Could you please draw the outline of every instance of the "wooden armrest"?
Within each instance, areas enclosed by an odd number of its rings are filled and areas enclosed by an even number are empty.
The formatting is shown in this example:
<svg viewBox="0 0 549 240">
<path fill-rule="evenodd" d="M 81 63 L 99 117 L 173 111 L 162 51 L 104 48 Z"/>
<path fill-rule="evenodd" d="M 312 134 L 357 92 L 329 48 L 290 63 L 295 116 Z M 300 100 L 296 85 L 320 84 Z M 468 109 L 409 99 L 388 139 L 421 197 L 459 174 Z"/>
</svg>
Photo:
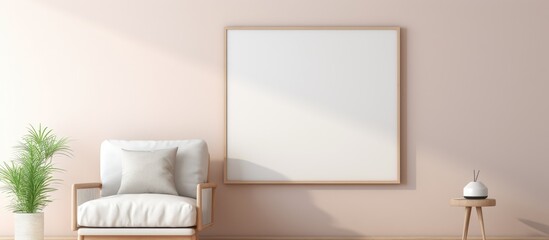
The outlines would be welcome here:
<svg viewBox="0 0 549 240">
<path fill-rule="evenodd" d="M 217 187 L 217 184 L 213 183 L 200 183 L 199 185 L 198 183 L 198 188 L 200 189 L 215 188 Z"/>
<path fill-rule="evenodd" d="M 71 201 L 72 209 L 72 217 L 71 222 L 73 232 L 74 231 L 78 230 L 77 219 L 77 209 L 78 205 L 77 200 L 77 195 L 78 189 L 88 189 L 97 188 L 101 189 L 103 184 L 99 183 L 76 183 L 78 184 L 73 184 L 72 189 L 72 203 Z"/>
<path fill-rule="evenodd" d="M 100 183 L 76 183 L 78 184 L 73 184 L 73 190 L 81 189 L 98 188 L 102 188 L 102 184 Z"/>
<path fill-rule="evenodd" d="M 197 185 L 197 222 L 196 227 L 197 225 L 197 231 L 200 231 L 204 229 L 213 225 L 214 221 L 214 214 L 215 190 L 217 186 L 215 183 L 201 183 Z M 205 189 L 212 189 L 211 213 L 211 222 L 205 225 L 203 225 L 202 220 L 202 208 L 203 210 L 202 201 L 202 190 Z"/>
</svg>

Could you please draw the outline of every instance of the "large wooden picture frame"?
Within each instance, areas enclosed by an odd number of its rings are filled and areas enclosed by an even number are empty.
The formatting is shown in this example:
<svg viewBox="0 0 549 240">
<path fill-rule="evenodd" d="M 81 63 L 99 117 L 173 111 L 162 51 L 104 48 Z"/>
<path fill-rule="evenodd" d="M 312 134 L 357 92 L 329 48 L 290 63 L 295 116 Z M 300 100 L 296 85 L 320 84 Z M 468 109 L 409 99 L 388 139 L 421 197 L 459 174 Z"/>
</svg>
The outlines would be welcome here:
<svg viewBox="0 0 549 240">
<path fill-rule="evenodd" d="M 228 184 L 399 184 L 400 178 L 400 27 L 226 27 L 225 32 L 226 116 L 226 142 L 224 170 L 224 182 Z"/>
</svg>

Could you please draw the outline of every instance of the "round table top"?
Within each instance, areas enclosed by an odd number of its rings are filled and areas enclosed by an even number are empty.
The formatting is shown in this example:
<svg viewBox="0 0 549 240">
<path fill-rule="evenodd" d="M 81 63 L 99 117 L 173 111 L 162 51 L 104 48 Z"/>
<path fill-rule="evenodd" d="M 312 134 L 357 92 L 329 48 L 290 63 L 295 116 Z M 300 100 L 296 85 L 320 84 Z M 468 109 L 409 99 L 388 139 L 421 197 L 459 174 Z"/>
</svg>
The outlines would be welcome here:
<svg viewBox="0 0 549 240">
<path fill-rule="evenodd" d="M 471 199 L 459 198 L 455 198 L 450 200 L 450 204 L 451 206 L 464 207 L 485 207 L 496 206 L 496 200 L 494 199 L 489 198 L 485 199 Z"/>
</svg>

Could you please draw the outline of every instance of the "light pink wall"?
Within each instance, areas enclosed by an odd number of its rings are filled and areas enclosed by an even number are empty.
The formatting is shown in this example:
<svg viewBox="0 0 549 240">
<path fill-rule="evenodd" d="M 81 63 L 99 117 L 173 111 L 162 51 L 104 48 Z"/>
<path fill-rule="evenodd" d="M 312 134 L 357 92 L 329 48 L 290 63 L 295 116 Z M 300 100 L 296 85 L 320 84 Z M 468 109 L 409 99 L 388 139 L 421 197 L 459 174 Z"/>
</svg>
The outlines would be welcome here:
<svg viewBox="0 0 549 240">
<path fill-rule="evenodd" d="M 460 235 L 463 209 L 448 207 L 448 199 L 459 196 L 462 187 L 471 179 L 472 169 L 482 169 L 480 179 L 489 186 L 491 196 L 497 198 L 499 206 L 485 210 L 487 234 L 492 235 L 515 235 L 532 236 L 549 234 L 549 160 L 549 57 L 549 1 L 416 1 L 402 0 L 378 1 L 316 0 L 146 1 L 142 0 L 98 1 L 53 0 L 45 1 L 7 1 L 0 1 L 0 158 L 5 161 L 11 157 L 12 149 L 29 123 L 42 123 L 54 129 L 60 135 L 73 138 L 74 159 L 58 159 L 59 166 L 66 169 L 66 173 L 59 175 L 64 181 L 54 196 L 55 200 L 46 210 L 46 235 L 70 235 L 69 186 L 75 182 L 99 181 L 98 147 L 101 141 L 108 138 L 137 139 L 169 139 L 204 138 L 209 144 L 213 162 L 211 170 L 213 181 L 218 183 L 216 226 L 203 235 L 356 236 Z M 224 117 L 223 26 L 402 26 L 402 122 L 403 184 L 396 186 L 227 186 L 221 183 L 222 173 Z M 0 209 L 0 235 L 12 235 L 12 215 L 4 208 Z M 473 219 L 471 232 L 478 235 L 477 219 Z M 0 205 L 7 205 L 6 197 L 2 195 Z"/>
</svg>

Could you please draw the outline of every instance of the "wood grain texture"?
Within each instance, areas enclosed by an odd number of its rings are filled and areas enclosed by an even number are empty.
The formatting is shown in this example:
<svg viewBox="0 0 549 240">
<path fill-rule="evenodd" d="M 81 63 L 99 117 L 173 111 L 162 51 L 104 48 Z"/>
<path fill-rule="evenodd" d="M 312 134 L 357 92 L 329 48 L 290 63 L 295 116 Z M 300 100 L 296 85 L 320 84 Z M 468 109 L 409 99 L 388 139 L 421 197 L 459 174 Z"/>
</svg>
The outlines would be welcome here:
<svg viewBox="0 0 549 240">
<path fill-rule="evenodd" d="M 215 213 L 214 215 L 215 199 L 215 191 L 217 187 L 218 186 L 214 183 L 199 183 L 197 187 L 197 223 L 196 230 L 198 231 L 202 231 L 202 230 L 207 228 L 213 226 Z M 208 224 L 202 224 L 202 190 L 205 189 L 212 189 L 211 216 L 211 222 Z"/>
<path fill-rule="evenodd" d="M 476 207 L 477 214 L 480 226 L 482 238 L 484 240 L 486 240 L 485 230 L 484 223 L 482 208 L 483 207 Z"/>
<path fill-rule="evenodd" d="M 462 240 L 467 240 L 468 231 L 470 222 L 470 218 L 472 209 L 471 207 L 465 207 L 465 212 L 464 223 L 463 227 Z"/>
<path fill-rule="evenodd" d="M 77 209 L 78 205 L 77 200 L 77 190 L 80 189 L 98 188 L 101 189 L 102 185 L 103 184 L 99 183 L 95 182 L 96 183 L 80 183 L 74 184 L 72 185 L 71 200 L 71 228 L 74 232 L 78 229 L 77 220 Z"/>
<path fill-rule="evenodd" d="M 496 199 L 489 199 L 491 198 L 485 199 L 472 199 L 456 198 L 450 200 L 450 204 L 451 206 L 460 207 L 487 207 L 496 206 Z"/>
<path fill-rule="evenodd" d="M 270 27 L 256 26 L 227 26 L 224 30 L 396 30 L 400 31 L 400 27 L 388 26 L 330 26 L 274 26 Z"/>
</svg>

